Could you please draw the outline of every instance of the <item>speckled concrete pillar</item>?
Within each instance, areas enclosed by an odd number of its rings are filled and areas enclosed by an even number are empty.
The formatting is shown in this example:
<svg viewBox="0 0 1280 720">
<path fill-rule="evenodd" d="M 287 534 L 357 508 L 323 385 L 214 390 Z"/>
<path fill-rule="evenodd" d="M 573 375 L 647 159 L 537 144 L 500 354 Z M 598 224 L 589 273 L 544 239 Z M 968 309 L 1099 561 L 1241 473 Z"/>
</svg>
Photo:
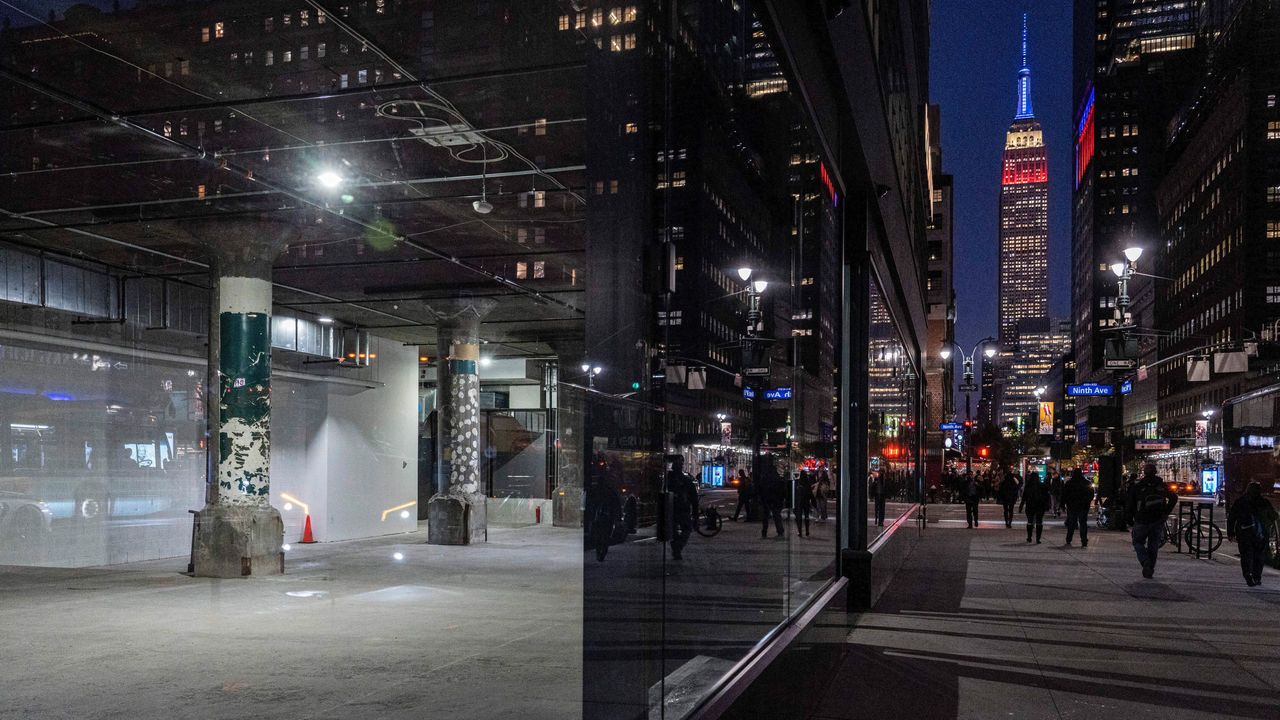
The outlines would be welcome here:
<svg viewBox="0 0 1280 720">
<path fill-rule="evenodd" d="M 437 396 L 439 439 L 439 459 L 437 467 L 437 492 L 428 502 L 428 543 L 459 545 L 483 541 L 486 534 L 486 499 L 480 476 L 480 383 L 478 373 L 480 354 L 480 320 L 494 306 L 491 300 L 460 300 L 434 304 L 432 308 L 437 317 L 438 345 L 441 359 L 437 367 Z"/>
</svg>

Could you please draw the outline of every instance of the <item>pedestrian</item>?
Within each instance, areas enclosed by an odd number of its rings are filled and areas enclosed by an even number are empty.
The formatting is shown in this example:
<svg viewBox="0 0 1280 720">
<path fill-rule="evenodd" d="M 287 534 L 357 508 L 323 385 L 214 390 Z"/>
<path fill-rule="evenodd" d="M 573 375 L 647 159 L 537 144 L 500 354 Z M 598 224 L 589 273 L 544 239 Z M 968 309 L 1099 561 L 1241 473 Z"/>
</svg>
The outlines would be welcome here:
<svg viewBox="0 0 1280 720">
<path fill-rule="evenodd" d="M 966 482 L 960 493 L 965 506 L 966 514 L 966 520 L 969 528 L 974 528 L 978 526 L 979 522 L 979 506 L 982 490 L 976 477 L 970 474 L 966 474 Z"/>
<path fill-rule="evenodd" d="M 785 490 L 782 486 L 782 482 L 772 458 L 766 457 L 761 459 L 761 469 L 756 480 L 756 487 L 762 521 L 761 539 L 767 538 L 770 519 L 772 518 L 776 531 L 776 537 L 781 537 L 785 534 L 781 512 Z"/>
<path fill-rule="evenodd" d="M 880 471 L 872 471 L 868 488 L 870 498 L 873 504 L 874 514 L 874 523 L 876 527 L 884 527 L 886 504 L 886 493 L 885 482 Z"/>
<path fill-rule="evenodd" d="M 1027 522 L 1027 543 L 1032 542 L 1033 530 L 1036 544 L 1040 544 L 1043 530 L 1043 520 L 1045 512 L 1049 509 L 1050 501 L 1048 490 L 1039 473 L 1032 472 L 1027 475 L 1023 489 L 1020 510 L 1025 511 Z"/>
<path fill-rule="evenodd" d="M 1076 468 L 1072 470 L 1071 477 L 1063 485 L 1061 503 L 1067 510 L 1066 531 L 1066 545 L 1070 547 L 1076 530 L 1078 530 L 1082 547 L 1088 547 L 1088 514 L 1093 498 L 1093 488 L 1080 469 Z"/>
<path fill-rule="evenodd" d="M 737 522 L 739 518 L 739 513 L 745 510 L 745 516 L 747 520 L 751 520 L 752 508 L 752 501 L 754 493 L 750 478 L 747 474 L 744 468 L 738 468 L 736 480 L 737 490 L 737 504 L 731 520 Z"/>
<path fill-rule="evenodd" d="M 810 510 L 814 502 L 813 479 L 808 470 L 802 470 L 797 476 L 794 486 L 792 505 L 792 513 L 796 526 L 798 536 L 808 536 L 810 529 Z"/>
<path fill-rule="evenodd" d="M 1249 587 L 1260 586 L 1267 552 L 1267 543 L 1271 527 L 1277 519 L 1277 512 L 1266 498 L 1262 496 L 1262 485 L 1256 481 L 1251 481 L 1247 487 L 1246 493 L 1234 502 L 1228 512 L 1227 530 L 1228 540 L 1237 540 L 1242 572 Z"/>
<path fill-rule="evenodd" d="M 829 495 L 831 490 L 831 482 L 830 475 L 825 467 L 819 472 L 815 490 L 814 497 L 817 508 L 818 522 L 826 522 L 828 519 L 828 508 L 827 504 Z"/>
<path fill-rule="evenodd" d="M 670 544 L 673 559 L 678 560 L 682 559 L 682 552 L 692 533 L 698 510 L 698 493 L 692 476 L 684 471 L 684 456 L 677 455 L 672 458 L 671 468 L 666 477 L 666 490 L 672 497 L 672 516 Z"/>
<path fill-rule="evenodd" d="M 1006 471 L 998 487 L 997 495 L 1003 508 L 1003 516 L 1006 528 L 1011 528 L 1014 514 L 1014 509 L 1018 499 L 1019 490 L 1018 485 L 1011 472 Z"/>
<path fill-rule="evenodd" d="M 1137 557 L 1142 567 L 1143 578 L 1153 578 L 1159 547 L 1164 539 L 1165 519 L 1177 503 L 1177 496 L 1168 490 L 1163 479 L 1157 475 L 1157 469 L 1154 463 L 1147 463 L 1144 467 L 1144 476 L 1130 486 L 1126 504 L 1126 514 L 1132 523 L 1131 538 Z"/>
<path fill-rule="evenodd" d="M 1049 483 L 1049 490 L 1054 517 L 1060 517 L 1063 506 L 1063 493 L 1066 479 L 1060 469 Z"/>
</svg>

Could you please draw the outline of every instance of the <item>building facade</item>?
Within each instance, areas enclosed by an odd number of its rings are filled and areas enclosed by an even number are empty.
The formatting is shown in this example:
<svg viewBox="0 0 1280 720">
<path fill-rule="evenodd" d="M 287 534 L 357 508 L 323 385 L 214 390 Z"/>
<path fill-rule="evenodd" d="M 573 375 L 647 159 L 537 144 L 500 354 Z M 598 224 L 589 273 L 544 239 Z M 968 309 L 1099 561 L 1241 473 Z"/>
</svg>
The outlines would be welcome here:
<svg viewBox="0 0 1280 720">
<path fill-rule="evenodd" d="M 939 426 L 956 418 L 953 358 L 944 359 L 939 352 L 942 348 L 951 348 L 955 341 L 956 308 L 954 282 L 954 178 L 944 171 L 941 141 L 941 109 L 936 105 L 930 105 L 928 111 L 928 134 L 930 149 L 931 205 L 932 211 L 926 237 L 927 266 L 926 287 L 928 306 L 928 337 L 926 347 L 925 372 L 927 393 L 924 426 L 926 442 L 926 483 L 937 484 L 945 465 L 946 439 L 950 434 L 942 431 Z"/>
</svg>

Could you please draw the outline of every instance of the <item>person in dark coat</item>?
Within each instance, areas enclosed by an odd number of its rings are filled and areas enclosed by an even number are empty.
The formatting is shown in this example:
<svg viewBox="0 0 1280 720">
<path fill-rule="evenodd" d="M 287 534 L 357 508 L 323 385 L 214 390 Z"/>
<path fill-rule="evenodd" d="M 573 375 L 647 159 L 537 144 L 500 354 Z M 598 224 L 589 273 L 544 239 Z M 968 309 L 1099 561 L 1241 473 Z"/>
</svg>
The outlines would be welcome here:
<svg viewBox="0 0 1280 720">
<path fill-rule="evenodd" d="M 831 493 L 831 480 L 829 472 L 824 468 L 819 472 L 814 492 L 814 499 L 817 510 L 817 522 L 825 522 L 828 520 L 828 498 Z"/>
<path fill-rule="evenodd" d="M 1060 517 L 1063 506 L 1063 494 L 1066 479 L 1060 470 L 1049 483 L 1049 491 L 1052 503 L 1052 511 L 1055 517 Z"/>
<path fill-rule="evenodd" d="M 1011 472 L 1006 471 L 998 487 L 998 496 L 1003 508 L 1003 516 L 1007 528 L 1011 528 L 1014 515 L 1014 508 L 1018 501 L 1019 489 L 1018 483 Z"/>
<path fill-rule="evenodd" d="M 1130 485 L 1126 506 L 1126 515 L 1132 522 L 1131 539 L 1145 579 L 1153 578 L 1160 543 L 1164 539 L 1165 519 L 1177 504 L 1177 496 L 1167 488 L 1163 479 L 1158 475 L 1155 464 L 1149 463 L 1144 466 L 1144 475 L 1139 481 Z"/>
<path fill-rule="evenodd" d="M 673 559 L 678 560 L 682 559 L 682 552 L 693 531 L 698 511 L 698 492 L 692 476 L 684 471 L 684 457 L 677 455 L 672 460 L 671 468 L 666 477 L 666 492 L 672 496 L 672 516 L 670 546 Z"/>
<path fill-rule="evenodd" d="M 1066 545 L 1071 546 L 1075 531 L 1078 529 L 1082 548 L 1088 546 L 1088 516 L 1094 493 L 1092 484 L 1087 480 L 1080 468 L 1074 468 L 1070 477 L 1064 484 L 1062 490 L 1062 504 L 1066 509 L 1067 513 L 1066 528 Z"/>
<path fill-rule="evenodd" d="M 1043 520 L 1045 512 L 1049 509 L 1050 501 L 1048 489 L 1038 473 L 1032 472 L 1026 476 L 1019 509 L 1025 512 L 1027 520 L 1027 543 L 1032 542 L 1033 530 L 1036 544 L 1040 544 L 1043 530 Z"/>
<path fill-rule="evenodd" d="M 745 469 L 739 467 L 736 478 L 737 484 L 737 505 L 734 513 L 732 517 L 732 521 L 738 521 L 740 513 L 745 510 L 746 519 L 749 520 L 752 512 L 752 504 L 754 493 L 750 477 L 746 473 Z"/>
<path fill-rule="evenodd" d="M 1227 532 L 1228 540 L 1237 540 L 1242 572 L 1249 587 L 1253 587 L 1261 584 L 1263 568 L 1266 559 L 1268 535 L 1272 524 L 1276 521 L 1277 512 L 1267 499 L 1263 497 L 1261 483 L 1252 480 L 1247 487 L 1246 493 L 1234 502 L 1228 512 Z"/>
<path fill-rule="evenodd" d="M 759 501 L 762 521 L 761 538 L 767 537 L 770 519 L 774 522 L 777 537 L 784 537 L 784 528 L 781 511 L 785 498 L 785 489 L 772 458 L 765 457 L 760 460 L 761 469 L 756 482 L 757 496 Z"/>
<path fill-rule="evenodd" d="M 969 528 L 977 527 L 979 523 L 979 506 L 982 490 L 980 484 L 974 475 L 967 473 L 960 491 L 961 498 L 964 503 L 966 511 L 966 518 Z"/>
<path fill-rule="evenodd" d="M 886 496 L 885 479 L 880 471 L 875 471 L 871 474 L 868 489 L 869 498 L 873 505 L 875 526 L 882 527 L 885 521 L 886 501 Z"/>
<path fill-rule="evenodd" d="M 810 528 L 810 511 L 814 501 L 813 484 L 813 477 L 807 470 L 803 470 L 796 476 L 792 506 L 792 513 L 796 526 L 798 536 L 808 536 Z"/>
</svg>

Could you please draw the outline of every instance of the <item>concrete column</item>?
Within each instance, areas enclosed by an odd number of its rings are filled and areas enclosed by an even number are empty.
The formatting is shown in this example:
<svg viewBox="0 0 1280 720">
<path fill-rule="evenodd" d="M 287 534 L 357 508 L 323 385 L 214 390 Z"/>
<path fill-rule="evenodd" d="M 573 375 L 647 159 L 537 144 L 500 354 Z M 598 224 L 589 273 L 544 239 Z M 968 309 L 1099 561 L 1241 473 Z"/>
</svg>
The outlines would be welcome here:
<svg viewBox="0 0 1280 720">
<path fill-rule="evenodd" d="M 479 299 L 436 303 L 431 307 L 438 320 L 437 330 L 440 359 L 437 369 L 438 449 L 436 494 L 428 501 L 428 542 L 432 544 L 461 545 L 484 541 L 486 534 L 486 501 L 480 475 L 480 383 L 478 373 L 480 346 L 480 320 L 496 305 L 493 300 Z"/>
<path fill-rule="evenodd" d="M 270 437 L 272 262 L 287 243 L 287 238 L 243 239 L 264 226 L 253 224 L 237 228 L 231 239 L 205 241 L 214 254 L 213 273 L 214 297 L 211 303 L 209 423 L 213 444 L 210 468 L 212 475 L 206 506 L 201 513 L 193 551 L 196 576 L 229 577 L 283 574 L 284 562 L 282 549 L 283 525 L 279 511 L 270 505 Z"/>
</svg>

